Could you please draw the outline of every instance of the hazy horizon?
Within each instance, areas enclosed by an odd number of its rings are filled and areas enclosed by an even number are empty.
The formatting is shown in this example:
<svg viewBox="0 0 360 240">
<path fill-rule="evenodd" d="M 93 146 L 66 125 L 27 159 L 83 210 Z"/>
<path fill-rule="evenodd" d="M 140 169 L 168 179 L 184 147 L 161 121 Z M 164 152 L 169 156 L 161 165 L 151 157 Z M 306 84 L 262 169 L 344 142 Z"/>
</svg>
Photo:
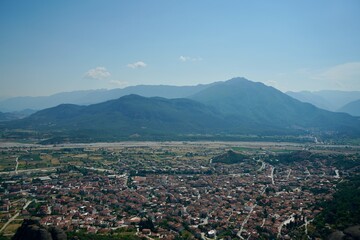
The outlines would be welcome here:
<svg viewBox="0 0 360 240">
<path fill-rule="evenodd" d="M 43 95 L 29 95 L 9 96 L 10 97 L 2 96 L 0 97 L 0 101 L 1 101 L 12 98 L 23 97 L 46 97 L 58 94 L 75 92 L 90 91 L 106 91 L 118 89 L 123 89 L 129 87 L 134 87 L 143 85 L 146 86 L 167 86 L 186 87 L 191 86 L 204 85 L 213 83 L 218 82 L 224 82 L 232 79 L 234 78 L 229 78 L 231 79 L 221 80 L 217 81 L 208 83 L 203 83 L 182 85 L 168 84 L 139 84 L 135 85 L 123 86 L 111 88 L 107 88 L 87 89 L 77 89 L 66 91 L 62 91 L 51 93 L 46 93 Z M 360 92 L 360 90 L 340 90 L 332 89 L 310 90 L 302 90 L 294 91 L 290 90 L 284 91 L 280 89 L 279 89 L 275 86 L 270 85 L 269 83 L 265 83 L 260 81 L 254 81 L 250 79 L 247 79 L 254 82 L 260 82 L 265 84 L 265 85 L 273 87 L 283 92 L 283 93 L 292 92 L 310 92 L 314 93 L 324 91 L 330 91 L 353 92 Z M 242 77 L 233 77 L 236 78 L 244 78 Z"/>
<path fill-rule="evenodd" d="M 360 29 L 357 25 L 360 21 L 360 1 L 327 1 L 320 1 L 273 2 L 257 1 L 227 1 L 223 2 L 207 1 L 183 1 L 179 2 L 159 1 L 154 2 L 146 1 L 68 1 L 54 2 L 32 1 L 0 1 L 0 28 L 3 34 L 0 40 L 0 99 L 19 96 L 46 96 L 62 92 L 82 90 L 123 88 L 127 86 L 144 85 L 167 85 L 186 86 L 223 81 L 239 76 L 274 87 L 282 91 L 310 91 L 327 90 L 360 91 Z"/>
</svg>

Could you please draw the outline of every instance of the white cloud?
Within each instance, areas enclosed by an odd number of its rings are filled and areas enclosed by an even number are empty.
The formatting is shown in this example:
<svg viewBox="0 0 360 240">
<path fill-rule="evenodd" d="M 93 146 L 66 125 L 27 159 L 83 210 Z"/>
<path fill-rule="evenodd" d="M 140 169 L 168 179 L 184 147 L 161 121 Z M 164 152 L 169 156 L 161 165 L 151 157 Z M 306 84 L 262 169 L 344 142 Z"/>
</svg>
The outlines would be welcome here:
<svg viewBox="0 0 360 240">
<path fill-rule="evenodd" d="M 147 66 L 147 64 L 142 61 L 137 61 L 139 62 L 132 63 L 127 65 L 127 67 L 135 69 L 138 68 L 143 68 Z"/>
<path fill-rule="evenodd" d="M 110 72 L 104 67 L 97 67 L 93 69 L 91 69 L 84 74 L 84 77 L 87 78 L 101 80 L 108 78 L 111 76 Z"/>
<path fill-rule="evenodd" d="M 179 60 L 183 62 L 192 61 L 201 61 L 204 60 L 200 57 L 193 57 L 185 56 L 181 56 L 180 55 Z"/>
<path fill-rule="evenodd" d="M 180 56 L 179 59 L 180 61 L 185 62 L 188 60 L 188 57 Z"/>
<path fill-rule="evenodd" d="M 340 64 L 320 71 L 312 77 L 313 80 L 317 80 L 333 86 L 335 88 L 346 90 L 352 90 L 360 88 L 360 62 L 347 62 L 349 63 Z"/>
<path fill-rule="evenodd" d="M 344 80 L 350 80 L 355 79 L 360 80 L 360 62 L 350 62 L 348 63 L 340 64 L 327 69 L 316 76 L 316 78 L 339 81 Z"/>
<path fill-rule="evenodd" d="M 360 61 L 358 62 L 349 62 L 331 66 L 329 67 L 318 69 L 306 68 L 302 68 L 295 70 L 291 72 L 283 73 L 272 76 L 271 78 L 276 80 L 278 84 L 277 86 L 283 90 L 297 91 L 306 90 L 312 91 L 327 90 L 360 91 Z M 265 78 L 269 78 L 268 74 Z"/>
</svg>

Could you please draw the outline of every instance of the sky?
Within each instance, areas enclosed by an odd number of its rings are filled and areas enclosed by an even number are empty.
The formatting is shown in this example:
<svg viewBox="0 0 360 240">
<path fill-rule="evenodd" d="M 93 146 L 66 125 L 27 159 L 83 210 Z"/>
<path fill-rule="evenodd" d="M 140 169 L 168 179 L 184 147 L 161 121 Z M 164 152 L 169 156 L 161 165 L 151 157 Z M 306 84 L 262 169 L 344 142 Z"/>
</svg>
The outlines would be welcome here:
<svg viewBox="0 0 360 240">
<path fill-rule="evenodd" d="M 328 89 L 337 90 L 360 90 L 360 0 L 297 0 L 293 1 L 283 0 L 274 1 L 212 0 L 152 0 L 108 0 L 104 1 L 96 0 L 62 1 L 2 0 L 0 4 L 0 99 L 15 96 L 43 96 L 65 91 L 120 88 L 139 84 L 192 85 L 222 81 L 235 77 L 244 77 L 250 80 L 273 86 L 283 91 L 318 90 Z"/>
</svg>

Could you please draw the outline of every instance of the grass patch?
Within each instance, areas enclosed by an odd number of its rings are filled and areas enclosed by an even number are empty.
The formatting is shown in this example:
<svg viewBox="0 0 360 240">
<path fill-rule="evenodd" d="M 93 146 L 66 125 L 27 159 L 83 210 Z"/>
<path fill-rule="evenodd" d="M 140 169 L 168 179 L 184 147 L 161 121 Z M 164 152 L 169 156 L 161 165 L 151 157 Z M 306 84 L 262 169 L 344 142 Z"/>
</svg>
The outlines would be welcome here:
<svg viewBox="0 0 360 240">
<path fill-rule="evenodd" d="M 3 233 L 5 234 L 3 235 L 11 234 L 15 234 L 16 230 L 22 225 L 18 223 L 12 223 L 8 225 L 5 229 Z"/>
</svg>

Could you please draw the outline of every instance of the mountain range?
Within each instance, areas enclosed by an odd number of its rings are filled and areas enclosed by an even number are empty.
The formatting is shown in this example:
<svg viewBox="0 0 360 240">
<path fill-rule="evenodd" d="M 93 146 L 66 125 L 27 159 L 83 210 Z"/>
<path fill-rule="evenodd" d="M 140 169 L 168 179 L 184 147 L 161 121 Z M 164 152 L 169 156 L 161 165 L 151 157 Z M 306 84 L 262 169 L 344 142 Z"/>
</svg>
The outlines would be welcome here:
<svg viewBox="0 0 360 240">
<path fill-rule="evenodd" d="M 135 94 L 147 97 L 155 97 L 155 96 L 172 99 L 175 98 L 188 98 L 197 93 L 211 86 L 223 83 L 221 82 L 217 82 L 210 84 L 202 84 L 194 86 L 181 86 L 159 85 L 144 85 L 132 86 L 121 89 L 120 88 L 108 90 L 104 89 L 94 90 L 88 90 L 58 93 L 50 96 L 30 97 L 16 97 L 0 100 L 0 112 L 12 113 L 12 116 L 19 118 L 24 117 L 36 111 L 67 103 L 67 104 L 88 105 L 115 99 L 130 94 Z M 351 107 L 344 107 L 351 102 L 360 100 L 360 91 L 346 91 L 324 90 L 322 91 L 314 91 L 286 92 L 286 94 L 303 102 L 311 103 L 319 108 L 336 112 L 345 112 L 355 116 L 359 116 L 358 112 L 360 111 L 356 104 L 351 105 Z"/>
<path fill-rule="evenodd" d="M 228 81 L 207 85 L 187 98 L 168 99 L 161 97 L 146 97 L 132 94 L 100 103 L 84 106 L 72 104 L 64 104 L 39 111 L 24 119 L 0 123 L 0 129 L 4 137 L 10 131 L 19 129 L 38 133 L 49 138 L 85 139 L 89 141 L 109 141 L 125 139 L 148 139 L 155 140 L 186 139 L 191 136 L 196 136 L 200 138 L 211 135 L 215 138 L 222 136 L 247 134 L 268 135 L 291 135 L 324 133 L 339 136 L 360 136 L 360 120 L 345 113 L 335 113 L 318 108 L 310 104 L 301 102 L 287 95 L 276 89 L 257 82 L 253 82 L 243 78 L 235 78 Z"/>
<path fill-rule="evenodd" d="M 338 110 L 339 112 L 343 112 L 348 113 L 354 116 L 360 116 L 360 99 L 358 100 L 356 100 L 349 103 L 345 105 Z"/>
<path fill-rule="evenodd" d="M 202 84 L 194 86 L 180 86 L 158 85 L 144 85 L 132 86 L 121 89 L 120 88 L 108 90 L 104 89 L 94 90 L 86 90 L 82 91 L 64 92 L 48 96 L 30 97 L 17 97 L 5 99 L 0 102 L 0 111 L 5 112 L 23 111 L 25 109 L 40 110 L 56 106 L 62 104 L 67 104 L 88 105 L 102 102 L 114 99 L 131 94 L 135 94 L 147 97 L 155 97 L 155 96 L 167 98 L 182 98 L 190 96 L 208 87 L 218 83 L 213 83 L 211 84 Z"/>
<path fill-rule="evenodd" d="M 21 119 L 26 117 L 32 114 L 37 111 L 35 111 L 30 109 L 24 109 L 26 110 L 12 112 L 8 112 L 2 113 L 4 112 L 0 112 L 0 122 L 4 121 L 8 121 L 17 119 Z"/>
<path fill-rule="evenodd" d="M 359 112 L 360 108 L 354 109 L 356 105 L 352 105 L 351 109 L 344 106 L 354 101 L 360 100 L 360 91 L 348 91 L 326 90 L 321 91 L 316 91 L 312 92 L 308 91 L 294 92 L 286 92 L 286 94 L 303 102 L 310 103 L 320 108 L 331 111 L 341 112 L 345 112 L 355 116 L 360 116 L 353 113 L 355 112 Z"/>
</svg>

